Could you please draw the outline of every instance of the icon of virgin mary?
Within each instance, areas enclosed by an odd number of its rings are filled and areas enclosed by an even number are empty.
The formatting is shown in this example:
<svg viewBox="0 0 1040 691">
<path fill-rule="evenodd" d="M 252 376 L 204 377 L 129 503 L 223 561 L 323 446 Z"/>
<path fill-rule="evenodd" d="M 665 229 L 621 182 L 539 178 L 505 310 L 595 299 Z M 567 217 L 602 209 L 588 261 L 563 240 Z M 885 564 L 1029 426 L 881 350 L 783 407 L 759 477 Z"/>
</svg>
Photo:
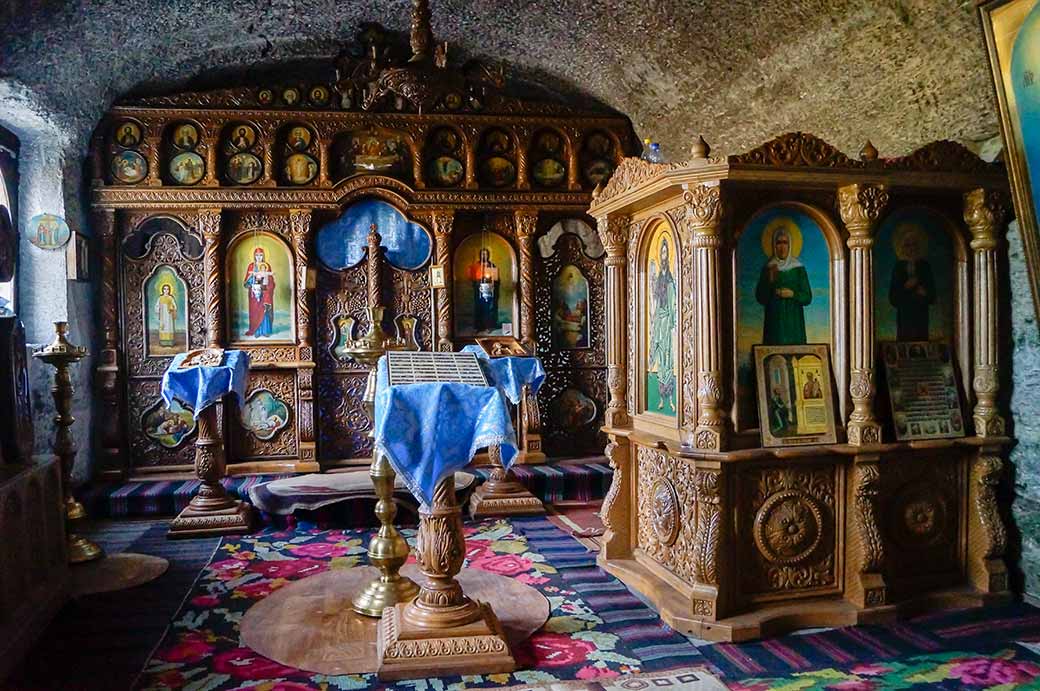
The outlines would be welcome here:
<svg viewBox="0 0 1040 691">
<path fill-rule="evenodd" d="M 762 268 L 756 289 L 756 299 L 764 308 L 765 314 L 763 328 L 762 345 L 803 345 L 807 343 L 804 308 L 812 302 L 812 293 L 806 269 L 792 251 L 792 231 L 787 224 L 780 224 L 772 230 L 771 239 L 772 252 L 770 258 Z"/>
<path fill-rule="evenodd" d="M 275 277 L 270 265 L 265 259 L 265 250 L 261 247 L 257 247 L 254 251 L 254 261 L 250 263 L 247 269 L 244 281 L 244 286 L 248 294 L 249 328 L 245 336 L 260 337 L 272 336 L 273 331 L 273 316 L 274 310 L 273 303 L 275 287 Z"/>
</svg>

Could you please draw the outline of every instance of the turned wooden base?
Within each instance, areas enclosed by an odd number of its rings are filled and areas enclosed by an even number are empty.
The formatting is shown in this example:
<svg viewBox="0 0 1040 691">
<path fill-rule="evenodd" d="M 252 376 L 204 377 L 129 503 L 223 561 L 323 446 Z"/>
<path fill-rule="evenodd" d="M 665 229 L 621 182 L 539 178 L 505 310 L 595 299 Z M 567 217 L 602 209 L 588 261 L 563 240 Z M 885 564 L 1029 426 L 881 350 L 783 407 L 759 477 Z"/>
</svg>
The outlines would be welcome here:
<svg viewBox="0 0 1040 691">
<path fill-rule="evenodd" d="M 224 508 L 198 508 L 193 500 L 171 523 L 167 537 L 172 539 L 202 537 L 220 535 L 247 534 L 251 531 L 253 523 L 253 507 L 244 501 L 230 500 L 231 505 Z"/>
<path fill-rule="evenodd" d="M 471 496 L 468 506 L 471 517 L 531 515 L 540 515 L 545 514 L 546 510 L 542 501 L 531 493 L 521 484 L 515 480 L 494 483 L 489 480 L 475 490 Z"/>
<path fill-rule="evenodd" d="M 404 614 L 406 603 L 385 610 L 379 624 L 377 640 L 378 677 L 385 681 L 455 675 L 509 673 L 517 668 L 500 622 L 488 604 L 479 602 L 480 618 L 468 624 L 450 628 L 424 628 L 409 624 Z"/>
</svg>

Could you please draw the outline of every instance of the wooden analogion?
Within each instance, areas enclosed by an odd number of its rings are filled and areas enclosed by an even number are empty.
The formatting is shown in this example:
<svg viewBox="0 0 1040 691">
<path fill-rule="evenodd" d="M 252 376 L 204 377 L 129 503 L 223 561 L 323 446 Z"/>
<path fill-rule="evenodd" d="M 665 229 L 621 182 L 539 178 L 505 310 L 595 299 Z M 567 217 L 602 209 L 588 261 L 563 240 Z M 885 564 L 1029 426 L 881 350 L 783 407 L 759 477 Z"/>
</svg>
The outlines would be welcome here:
<svg viewBox="0 0 1040 691">
<path fill-rule="evenodd" d="M 627 158 L 591 204 L 605 250 L 609 401 L 604 419 L 614 480 L 603 507 L 606 533 L 599 564 L 651 599 L 669 625 L 714 640 L 742 640 L 794 627 L 877 621 L 929 606 L 982 603 L 1007 598 L 1006 535 L 995 493 L 1009 440 L 999 406 L 998 294 L 1007 287 L 999 273 L 1007 180 L 1004 171 L 951 142 L 933 143 L 903 158 L 881 159 L 869 144 L 855 160 L 809 134 L 787 134 L 741 156 L 716 157 L 700 139 L 689 162 L 661 165 Z M 886 344 L 892 362 L 945 356 L 950 364 L 930 369 L 940 392 L 923 412 L 906 404 L 906 381 L 885 381 L 878 343 Z M 791 359 L 791 373 L 773 369 L 768 358 L 761 393 L 752 356 L 756 346 L 802 347 L 830 355 Z M 838 443 L 812 443 L 814 434 L 832 432 Z M 758 419 L 761 396 L 768 396 L 768 420 Z M 763 447 L 762 425 L 780 446 Z M 907 368 L 889 367 L 901 380 L 913 374 Z M 826 409 L 837 423 L 827 429 Z"/>
<path fill-rule="evenodd" d="M 608 397 L 603 328 L 604 250 L 586 212 L 594 189 L 636 145 L 629 121 L 618 115 L 515 97 L 499 69 L 473 62 L 455 68 L 432 36 L 425 2 L 414 9 L 410 60 L 378 26 L 359 33 L 360 54 L 343 53 L 328 70 L 291 81 L 123 100 L 103 119 L 93 141 L 92 203 L 102 247 L 101 473 L 129 476 L 191 471 L 197 428 L 189 409 L 166 409 L 158 396 L 161 377 L 175 353 L 206 346 L 248 350 L 253 365 L 243 411 L 220 410 L 217 422 L 225 441 L 229 473 L 300 471 L 367 462 L 371 444 L 363 402 L 367 371 L 347 356 L 346 345 L 368 330 L 368 304 L 384 305 L 386 331 L 426 350 L 456 350 L 482 336 L 514 336 L 541 356 L 548 372 L 547 384 L 524 408 L 533 428 L 521 430 L 530 461 L 546 452 L 596 453 L 606 440 L 600 430 Z M 382 286 L 371 283 L 366 238 L 373 223 L 381 237 Z"/>
</svg>

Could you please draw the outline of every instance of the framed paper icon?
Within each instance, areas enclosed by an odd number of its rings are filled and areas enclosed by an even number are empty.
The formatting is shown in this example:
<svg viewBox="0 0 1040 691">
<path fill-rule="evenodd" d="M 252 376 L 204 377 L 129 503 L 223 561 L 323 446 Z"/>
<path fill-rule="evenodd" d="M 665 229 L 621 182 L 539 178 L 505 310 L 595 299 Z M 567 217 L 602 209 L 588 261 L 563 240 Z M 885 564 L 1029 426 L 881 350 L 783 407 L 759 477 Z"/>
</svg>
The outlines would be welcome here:
<svg viewBox="0 0 1040 691">
<path fill-rule="evenodd" d="M 835 412 L 831 382 L 831 372 L 828 346 L 821 344 L 783 346 L 754 346 L 753 351 L 756 372 L 761 439 L 764 447 L 830 444 L 836 442 Z"/>
</svg>

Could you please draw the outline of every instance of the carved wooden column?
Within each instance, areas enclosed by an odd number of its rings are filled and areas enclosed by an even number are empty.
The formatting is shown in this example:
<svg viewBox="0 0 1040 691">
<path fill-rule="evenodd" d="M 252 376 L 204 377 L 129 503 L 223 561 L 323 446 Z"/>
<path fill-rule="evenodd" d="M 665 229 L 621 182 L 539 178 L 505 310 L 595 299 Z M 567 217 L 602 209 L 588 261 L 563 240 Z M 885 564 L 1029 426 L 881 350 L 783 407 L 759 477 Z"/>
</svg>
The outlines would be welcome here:
<svg viewBox="0 0 1040 691">
<path fill-rule="evenodd" d="M 885 553 L 884 542 L 879 524 L 880 514 L 879 498 L 881 486 L 880 456 L 876 454 L 856 455 L 849 491 L 851 509 L 848 513 L 849 567 L 846 577 L 846 598 L 861 609 L 887 605 L 887 587 L 884 576 Z"/>
<path fill-rule="evenodd" d="M 527 154 L 532 134 L 531 128 L 526 126 L 519 126 L 514 128 L 517 139 L 516 164 L 516 187 L 520 190 L 527 190 L 531 189 L 529 169 L 529 162 Z"/>
<path fill-rule="evenodd" d="M 213 348 L 225 347 L 226 339 L 224 299 L 223 254 L 223 232 L 220 209 L 201 209 L 198 214 L 198 226 L 203 236 L 204 244 L 203 268 L 205 279 L 207 346 Z"/>
<path fill-rule="evenodd" d="M 333 186 L 333 182 L 330 175 L 331 170 L 331 158 L 330 154 L 331 144 L 331 136 L 322 130 L 318 143 L 319 167 L 318 179 L 316 183 L 319 187 L 328 188 Z"/>
<path fill-rule="evenodd" d="M 567 132 L 567 186 L 569 191 L 579 191 L 582 189 L 579 156 L 579 144 L 581 133 L 579 129 L 569 129 Z"/>
<path fill-rule="evenodd" d="M 265 187 L 269 187 L 276 186 L 276 172 L 274 169 L 274 152 L 276 136 L 276 124 L 267 124 L 262 126 L 257 133 L 257 143 L 261 149 L 259 153 L 262 160 L 262 173 L 257 185 Z"/>
<path fill-rule="evenodd" d="M 974 362 L 973 387 L 976 397 L 973 415 L 976 435 L 982 437 L 999 437 L 1004 435 L 1005 429 L 1004 419 L 998 412 L 996 399 L 999 388 L 998 365 L 998 335 L 997 330 L 998 308 L 996 252 L 998 236 L 1004 221 L 1005 211 L 1002 199 L 993 190 L 977 189 L 964 195 L 964 219 L 972 235 L 971 248 L 973 252 L 974 340 Z"/>
<path fill-rule="evenodd" d="M 605 497 L 599 513 L 605 529 L 601 542 L 601 548 L 597 558 L 597 563 L 605 567 L 608 560 L 631 559 L 636 536 L 633 527 L 633 517 L 627 508 L 634 505 L 634 473 L 631 460 L 631 447 L 627 437 L 611 434 L 604 452 L 613 471 L 612 483 Z"/>
<path fill-rule="evenodd" d="M 515 212 L 516 232 L 519 254 L 520 292 L 520 341 L 530 352 L 534 352 L 536 347 L 535 332 L 535 321 L 533 261 L 534 240 L 537 228 L 538 212 L 532 209 L 520 209 Z"/>
<path fill-rule="evenodd" d="M 149 186 L 162 186 L 161 173 L 162 123 L 146 122 L 143 126 L 143 144 L 142 149 L 147 156 L 148 162 L 148 169 L 145 184 Z"/>
<path fill-rule="evenodd" d="M 698 449 L 720 451 L 726 447 L 726 414 L 722 407 L 722 314 L 724 307 L 722 303 L 719 252 L 722 243 L 721 232 L 722 206 L 720 185 L 696 185 L 684 193 L 686 226 L 694 249 L 694 275 L 697 281 L 698 304 L 696 329 L 698 382 L 697 394 L 699 414 L 692 444 Z"/>
<path fill-rule="evenodd" d="M 464 180 L 463 184 L 465 189 L 477 189 L 479 185 L 477 178 L 477 149 L 480 144 L 480 129 L 470 126 L 463 128 L 466 138 L 464 146 L 465 163 Z"/>
<path fill-rule="evenodd" d="M 123 428 L 121 423 L 120 396 L 121 387 L 118 352 L 119 346 L 117 282 L 116 231 L 116 212 L 112 209 L 97 208 L 93 211 L 94 229 L 101 239 L 101 305 L 103 336 L 103 344 L 97 369 L 97 384 L 101 393 L 102 423 L 100 436 L 101 474 L 114 473 L 122 476 L 126 469 L 121 466 L 120 458 L 123 441 Z"/>
<path fill-rule="evenodd" d="M 888 191 L 881 185 L 854 184 L 839 188 L 838 195 L 840 214 L 849 234 L 847 242 L 850 252 L 849 289 L 850 357 L 850 395 L 854 404 L 847 426 L 848 443 L 853 445 L 874 444 L 881 442 L 881 429 L 873 409 L 876 388 L 874 383 L 875 367 L 874 298 L 872 256 L 873 235 L 877 222 L 888 203 Z"/>
<path fill-rule="evenodd" d="M 314 404 L 313 375 L 315 367 L 313 347 L 313 332 L 311 314 L 311 297 L 313 287 L 308 279 L 309 265 L 308 245 L 311 231 L 312 213 L 309 209 L 292 209 L 289 213 L 289 227 L 296 265 L 296 278 L 298 352 L 297 381 L 299 396 L 299 404 L 297 412 L 299 452 L 300 464 L 295 468 L 299 472 L 311 472 L 319 470 L 316 460 L 316 447 L 314 427 Z"/>
<path fill-rule="evenodd" d="M 436 330 L 437 350 L 444 352 L 451 352 L 455 349 L 452 340 L 453 321 L 452 314 L 452 272 L 451 239 L 454 217 L 452 210 L 434 212 L 432 219 L 435 242 L 436 264 L 440 266 L 444 276 L 444 287 L 435 289 L 436 314 L 437 318 Z"/>
<path fill-rule="evenodd" d="M 428 135 L 428 127 L 420 125 L 416 125 L 410 132 L 412 143 L 410 150 L 410 156 L 413 173 L 413 188 L 420 190 L 426 188 L 425 173 L 425 169 L 423 156 L 424 144 Z"/>
<path fill-rule="evenodd" d="M 455 496 L 453 475 L 449 474 L 436 485 L 432 506 L 421 509 L 416 551 L 418 566 L 422 576 L 419 594 L 412 602 L 385 609 L 378 628 L 377 643 L 378 674 L 380 679 L 389 680 L 461 674 L 486 674 L 511 672 L 516 666 L 500 623 L 489 604 L 476 602 L 467 597 L 455 577 L 463 565 L 465 550 L 461 513 Z"/>
<path fill-rule="evenodd" d="M 720 463 L 699 461 L 694 474 L 694 496 L 696 504 L 696 523 L 694 538 L 692 573 L 695 584 L 691 595 L 692 613 L 713 621 L 725 617 L 728 613 L 724 589 L 719 587 L 719 575 L 724 573 L 721 545 L 724 539 L 724 518 L 730 509 L 724 504 L 724 484 Z"/>
<path fill-rule="evenodd" d="M 218 144 L 218 136 L 215 135 L 211 137 L 207 137 L 205 143 L 198 148 L 204 149 L 206 168 L 202 186 L 219 186 L 218 158 L 217 154 Z M 200 136 L 203 136 L 200 132 Z"/>
<path fill-rule="evenodd" d="M 597 219 L 598 234 L 606 250 L 606 335 L 609 399 L 605 415 L 605 428 L 628 428 L 631 422 L 627 409 L 626 396 L 627 376 L 626 372 L 627 350 L 627 309 L 628 302 L 626 276 L 627 248 L 630 220 L 629 216 L 616 216 Z"/>
<path fill-rule="evenodd" d="M 978 455 L 972 460 L 969 483 L 968 573 L 971 583 L 978 591 L 988 594 L 1007 594 L 1009 587 L 1007 568 L 1003 558 L 1007 547 L 1007 531 L 1000 513 L 996 492 L 1003 470 L 1004 463 L 999 455 L 1001 448 L 997 446 L 980 448 Z"/>
</svg>

